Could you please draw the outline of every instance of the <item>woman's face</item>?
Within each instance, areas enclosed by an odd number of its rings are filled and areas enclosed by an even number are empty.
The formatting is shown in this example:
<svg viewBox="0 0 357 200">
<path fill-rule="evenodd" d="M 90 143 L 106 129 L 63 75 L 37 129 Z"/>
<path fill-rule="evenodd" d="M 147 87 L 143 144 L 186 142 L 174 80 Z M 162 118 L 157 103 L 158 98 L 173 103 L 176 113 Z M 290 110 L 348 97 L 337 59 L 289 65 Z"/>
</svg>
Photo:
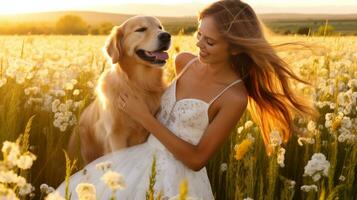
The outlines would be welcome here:
<svg viewBox="0 0 357 200">
<path fill-rule="evenodd" d="M 213 17 L 207 16 L 202 19 L 199 23 L 197 35 L 198 42 L 197 40 L 196 46 L 200 49 L 199 54 L 199 58 L 202 63 L 212 64 L 224 62 L 229 62 L 230 55 L 228 49 L 229 44 L 222 37 L 218 30 Z"/>
</svg>

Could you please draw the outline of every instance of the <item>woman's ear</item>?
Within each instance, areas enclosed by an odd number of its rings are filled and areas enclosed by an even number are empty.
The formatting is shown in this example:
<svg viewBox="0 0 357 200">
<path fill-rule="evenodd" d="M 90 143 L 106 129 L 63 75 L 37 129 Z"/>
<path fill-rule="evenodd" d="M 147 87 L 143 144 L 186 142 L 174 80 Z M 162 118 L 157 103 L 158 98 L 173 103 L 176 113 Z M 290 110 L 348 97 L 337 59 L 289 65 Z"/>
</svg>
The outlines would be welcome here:
<svg viewBox="0 0 357 200">
<path fill-rule="evenodd" d="M 123 34 L 122 27 L 120 26 L 114 26 L 111 32 L 111 33 L 106 41 L 106 42 L 103 49 L 104 53 L 111 59 L 113 65 L 114 64 L 118 63 L 118 62 L 122 52 L 121 41 Z"/>
</svg>

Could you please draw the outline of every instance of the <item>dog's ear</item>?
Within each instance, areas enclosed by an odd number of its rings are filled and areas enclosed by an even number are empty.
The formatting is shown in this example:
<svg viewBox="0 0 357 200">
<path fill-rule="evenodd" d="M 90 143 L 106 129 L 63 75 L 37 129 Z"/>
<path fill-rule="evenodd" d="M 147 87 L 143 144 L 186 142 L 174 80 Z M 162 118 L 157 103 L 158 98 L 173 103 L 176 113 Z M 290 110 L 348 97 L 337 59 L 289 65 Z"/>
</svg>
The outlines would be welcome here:
<svg viewBox="0 0 357 200">
<path fill-rule="evenodd" d="M 111 58 L 113 64 L 118 63 L 120 57 L 122 52 L 121 41 L 123 34 L 122 27 L 120 26 L 114 26 L 107 40 L 103 49 L 106 54 Z"/>
</svg>

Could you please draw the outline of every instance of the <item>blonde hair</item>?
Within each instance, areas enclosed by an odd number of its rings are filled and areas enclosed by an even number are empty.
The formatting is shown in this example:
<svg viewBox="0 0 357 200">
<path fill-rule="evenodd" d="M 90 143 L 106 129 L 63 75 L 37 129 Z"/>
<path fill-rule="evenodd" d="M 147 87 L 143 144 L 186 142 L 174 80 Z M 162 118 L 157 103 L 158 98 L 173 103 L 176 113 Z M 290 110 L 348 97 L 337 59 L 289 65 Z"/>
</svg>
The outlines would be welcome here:
<svg viewBox="0 0 357 200">
<path fill-rule="evenodd" d="M 269 155 L 272 150 L 270 144 L 270 132 L 278 128 L 285 143 L 291 136 L 294 129 L 293 124 L 294 115 L 297 113 L 303 116 L 312 116 L 316 117 L 317 113 L 310 101 L 300 97 L 294 93 L 288 80 L 291 79 L 307 84 L 309 83 L 301 79 L 290 69 L 288 64 L 277 55 L 275 47 L 279 47 L 293 43 L 287 43 L 273 46 L 266 41 L 262 28 L 262 24 L 253 10 L 249 5 L 238 0 L 222 0 L 214 3 L 202 10 L 199 14 L 199 20 L 208 16 L 213 18 L 221 34 L 229 44 L 229 51 L 235 50 L 240 53 L 231 57 L 231 61 L 237 71 L 242 77 L 249 96 L 248 109 L 253 120 L 260 126 L 263 140 Z"/>
</svg>

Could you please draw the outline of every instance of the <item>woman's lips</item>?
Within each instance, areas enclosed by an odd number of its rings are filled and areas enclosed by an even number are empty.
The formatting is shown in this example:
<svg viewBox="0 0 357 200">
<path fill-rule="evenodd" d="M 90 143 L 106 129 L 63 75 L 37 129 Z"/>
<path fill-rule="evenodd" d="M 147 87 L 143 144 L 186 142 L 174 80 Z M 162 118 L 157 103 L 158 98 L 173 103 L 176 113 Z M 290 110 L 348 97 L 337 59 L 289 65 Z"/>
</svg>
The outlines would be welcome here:
<svg viewBox="0 0 357 200">
<path fill-rule="evenodd" d="M 201 57 L 205 57 L 209 54 L 201 51 L 200 50 L 199 54 Z"/>
</svg>

